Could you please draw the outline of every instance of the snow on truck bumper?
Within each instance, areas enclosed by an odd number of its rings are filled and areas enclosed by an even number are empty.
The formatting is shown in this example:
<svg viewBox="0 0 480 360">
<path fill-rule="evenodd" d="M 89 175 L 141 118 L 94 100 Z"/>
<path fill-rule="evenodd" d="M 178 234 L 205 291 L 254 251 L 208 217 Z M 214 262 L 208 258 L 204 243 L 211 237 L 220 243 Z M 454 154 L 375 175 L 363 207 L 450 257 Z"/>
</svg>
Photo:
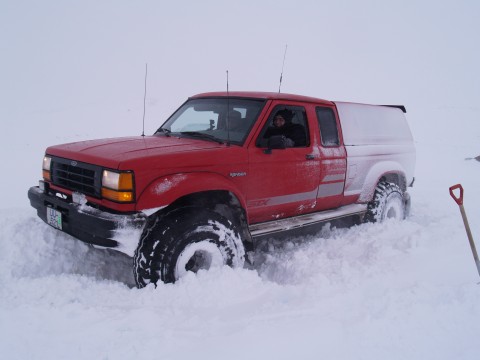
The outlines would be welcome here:
<svg viewBox="0 0 480 360">
<path fill-rule="evenodd" d="M 130 256 L 133 256 L 145 224 L 146 220 L 146 215 L 142 213 L 126 214 L 116 214 L 103 211 L 96 209 L 84 204 L 78 204 L 69 202 L 54 195 L 46 192 L 36 186 L 29 188 L 28 195 L 32 207 L 36 209 L 39 217 L 45 222 L 53 227 L 66 233 L 86 243 L 101 247 L 110 248 L 124 253 Z"/>
</svg>

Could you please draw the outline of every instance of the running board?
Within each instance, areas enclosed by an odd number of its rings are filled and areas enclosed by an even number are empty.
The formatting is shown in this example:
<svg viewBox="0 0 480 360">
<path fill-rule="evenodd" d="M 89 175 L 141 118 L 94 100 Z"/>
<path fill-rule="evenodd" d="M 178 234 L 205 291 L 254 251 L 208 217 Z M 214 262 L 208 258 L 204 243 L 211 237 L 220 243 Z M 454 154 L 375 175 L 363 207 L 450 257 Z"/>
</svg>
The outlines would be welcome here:
<svg viewBox="0 0 480 360">
<path fill-rule="evenodd" d="M 338 219 L 343 217 L 364 214 L 367 210 L 367 204 L 351 204 L 333 210 L 329 210 L 292 217 L 284 219 L 254 224 L 249 227 L 252 237 L 255 237 L 272 234 L 323 222 Z"/>
</svg>

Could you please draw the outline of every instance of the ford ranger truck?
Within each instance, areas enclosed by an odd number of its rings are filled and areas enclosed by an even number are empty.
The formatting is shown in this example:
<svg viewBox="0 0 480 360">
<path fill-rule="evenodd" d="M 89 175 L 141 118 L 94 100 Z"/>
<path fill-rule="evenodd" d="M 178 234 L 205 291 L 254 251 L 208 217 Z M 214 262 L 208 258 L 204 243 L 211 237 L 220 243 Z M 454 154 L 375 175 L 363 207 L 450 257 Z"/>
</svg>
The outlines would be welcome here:
<svg viewBox="0 0 480 360">
<path fill-rule="evenodd" d="M 189 271 L 195 272 L 215 266 L 243 267 L 250 260 L 257 239 L 302 229 L 337 219 L 354 218 L 360 221 L 381 221 L 388 218 L 402 219 L 409 213 L 410 199 L 407 189 L 414 181 L 415 149 L 403 106 L 383 106 L 331 101 L 298 95 L 258 92 L 213 92 L 192 96 L 162 124 L 153 135 L 76 142 L 48 147 L 43 160 L 43 179 L 28 191 L 29 200 L 40 218 L 49 225 L 95 247 L 113 249 L 131 256 L 137 286 L 142 287 L 159 281 L 174 282 Z M 284 132 L 277 125 L 277 120 L 285 125 Z"/>
</svg>

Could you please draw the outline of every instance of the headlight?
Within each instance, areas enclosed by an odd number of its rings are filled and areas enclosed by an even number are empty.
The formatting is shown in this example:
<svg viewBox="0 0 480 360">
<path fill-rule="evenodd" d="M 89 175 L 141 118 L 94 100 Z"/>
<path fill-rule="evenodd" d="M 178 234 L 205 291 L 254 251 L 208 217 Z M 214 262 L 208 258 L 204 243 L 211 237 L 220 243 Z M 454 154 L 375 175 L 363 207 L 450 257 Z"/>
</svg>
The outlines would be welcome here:
<svg viewBox="0 0 480 360">
<path fill-rule="evenodd" d="M 51 157 L 46 155 L 43 159 L 43 164 L 42 169 L 43 179 L 46 181 L 51 181 L 51 171 L 50 173 L 51 167 Z"/>
<path fill-rule="evenodd" d="M 102 195 L 104 198 L 118 202 L 134 202 L 134 189 L 133 172 L 117 172 L 109 170 L 104 170 L 102 177 Z"/>
</svg>

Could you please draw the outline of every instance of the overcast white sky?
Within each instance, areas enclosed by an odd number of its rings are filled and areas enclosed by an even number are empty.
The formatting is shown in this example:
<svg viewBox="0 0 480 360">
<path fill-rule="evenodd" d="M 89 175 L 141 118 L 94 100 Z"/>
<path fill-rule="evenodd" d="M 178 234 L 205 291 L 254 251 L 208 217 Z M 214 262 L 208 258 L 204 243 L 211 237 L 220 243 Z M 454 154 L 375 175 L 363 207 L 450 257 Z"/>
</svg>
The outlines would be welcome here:
<svg viewBox="0 0 480 360">
<path fill-rule="evenodd" d="M 141 99 L 144 65 L 149 62 L 149 97 L 154 98 L 165 107 L 178 105 L 162 99 L 183 98 L 194 93 L 225 88 L 225 71 L 229 69 L 231 89 L 277 90 L 285 45 L 288 44 L 283 87 L 283 92 L 297 92 L 320 97 L 369 102 L 426 100 L 470 102 L 478 98 L 480 93 L 479 77 L 480 50 L 478 46 L 480 6 L 478 1 L 317 1 L 187 1 L 177 2 L 155 1 L 7 1 L 2 2 L 0 14 L 2 97 L 14 110 L 31 104 L 43 109 L 59 106 L 59 102 L 75 105 L 96 101 L 100 102 L 118 100 L 135 104 Z"/>
<path fill-rule="evenodd" d="M 406 105 L 410 119 L 417 119 L 417 124 L 433 108 L 471 107 L 477 112 L 480 95 L 480 48 L 477 43 L 480 32 L 480 2 L 472 0 L 441 1 L 317 1 L 269 1 L 127 1 L 123 0 L 97 1 L 38 1 L 2 0 L 0 7 L 0 115 L 3 130 L 2 153 L 31 151 L 24 166 L 38 169 L 45 146 L 67 141 L 141 133 L 145 63 L 148 63 L 148 83 L 146 133 L 152 133 L 188 96 L 200 92 L 226 89 L 226 69 L 230 73 L 230 90 L 250 90 L 277 91 L 285 47 L 288 43 L 282 87 L 282 92 L 296 93 L 328 99 L 382 104 L 389 103 Z M 31 184 L 39 177 L 39 170 L 32 170 Z M 7 165 L 13 169 L 19 161 L 7 160 Z"/>
</svg>

